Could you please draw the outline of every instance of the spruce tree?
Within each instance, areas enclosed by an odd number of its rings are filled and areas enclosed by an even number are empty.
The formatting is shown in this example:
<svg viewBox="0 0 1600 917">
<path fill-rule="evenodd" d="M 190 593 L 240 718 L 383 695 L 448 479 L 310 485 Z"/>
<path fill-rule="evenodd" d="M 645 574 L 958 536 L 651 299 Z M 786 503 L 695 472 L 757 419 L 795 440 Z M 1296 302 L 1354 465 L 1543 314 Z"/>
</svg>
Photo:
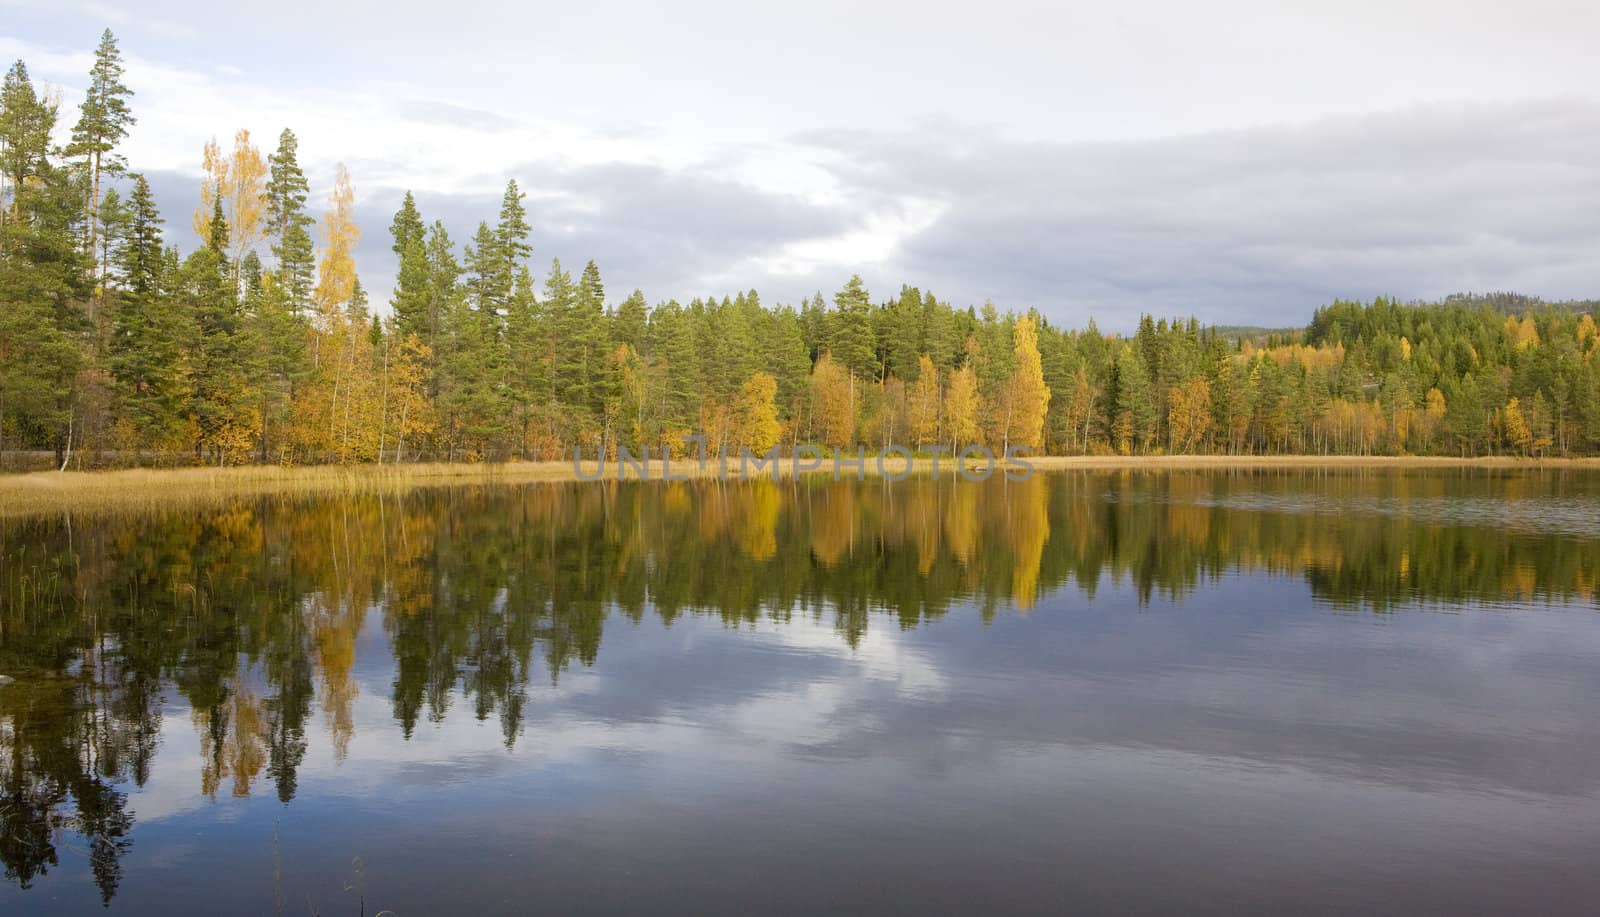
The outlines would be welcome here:
<svg viewBox="0 0 1600 917">
<path fill-rule="evenodd" d="M 1114 444 L 1126 449 L 1148 450 L 1157 438 L 1157 406 L 1151 380 L 1141 351 L 1125 343 L 1120 352 L 1115 365 L 1115 383 L 1111 409 Z"/>
<path fill-rule="evenodd" d="M 918 379 L 920 358 L 925 349 L 921 338 L 923 310 L 921 293 L 915 287 L 903 286 L 900 295 L 885 312 L 885 331 L 883 347 L 886 354 L 888 371 L 896 377 L 908 382 Z"/>
<path fill-rule="evenodd" d="M 531 432 L 536 422 L 549 416 L 545 410 L 551 397 L 551 364 L 550 337 L 545 312 L 534 291 L 534 281 L 526 267 L 521 267 L 518 272 L 506 321 L 506 344 L 508 353 L 510 377 L 509 383 L 510 397 L 515 403 L 522 449 L 527 451 Z"/>
<path fill-rule="evenodd" d="M 605 319 L 604 288 L 598 266 L 592 259 L 586 264 L 577 284 L 574 297 L 573 335 L 565 345 L 575 351 L 582 366 L 581 375 L 584 384 L 579 403 L 581 407 L 597 415 L 602 414 L 613 387 L 607 364 L 608 344 Z"/>
<path fill-rule="evenodd" d="M 408 191 L 391 224 L 392 249 L 397 256 L 399 264 L 391 304 L 398 332 L 403 337 L 414 334 L 426 345 L 434 347 L 435 329 L 430 313 L 431 289 L 426 244 L 426 227 L 416 207 L 412 194 Z"/>
<path fill-rule="evenodd" d="M 836 311 L 831 317 L 831 331 L 828 337 L 828 346 L 834 359 L 844 365 L 853 376 L 866 380 L 875 380 L 877 364 L 872 323 L 872 306 L 860 276 L 855 274 L 835 296 Z"/>
<path fill-rule="evenodd" d="M 651 315 L 650 335 L 652 355 L 664 366 L 664 420 L 668 425 L 689 430 L 696 424 L 701 391 L 701 367 L 689 316 L 676 301 L 671 301 L 654 309 Z"/>
<path fill-rule="evenodd" d="M 206 455 L 219 462 L 236 456 L 239 435 L 246 432 L 239 423 L 244 406 L 244 360 L 247 355 L 241 345 L 241 314 L 237 284 L 230 275 L 228 260 L 228 230 L 219 193 L 216 197 L 207 245 L 191 255 L 185 264 L 183 294 L 193 306 L 193 320 L 186 364 L 189 394 L 188 411 L 200 433 L 195 445 L 197 455 Z"/>
<path fill-rule="evenodd" d="M 563 269 L 559 259 L 553 259 L 545 282 L 542 300 L 551 337 L 551 350 L 554 360 L 552 386 L 553 402 L 569 412 L 586 404 L 587 389 L 587 355 L 582 343 L 585 336 L 584 322 L 578 301 L 578 291 L 570 274 Z"/>
<path fill-rule="evenodd" d="M 768 321 L 762 349 L 762 367 L 773 375 L 777 383 L 777 397 L 780 407 L 786 410 L 793 409 L 806 389 L 806 377 L 813 366 L 805 344 L 802 323 L 799 315 L 793 308 L 784 306 L 772 313 Z"/>
<path fill-rule="evenodd" d="M 144 175 L 135 175 L 126 231 L 115 250 L 114 261 L 122 282 L 121 300 L 115 314 L 109 366 L 119 386 L 119 410 L 137 436 L 139 447 L 163 448 L 172 442 L 180 427 L 184 392 L 179 345 L 184 338 L 183 321 L 178 302 L 166 290 L 161 220 Z"/>
<path fill-rule="evenodd" d="M 269 156 L 269 176 L 264 189 L 264 215 L 269 235 L 273 238 L 271 249 L 277 263 L 277 277 L 292 311 L 299 315 L 307 315 L 311 308 L 315 271 L 315 257 L 310 231 L 313 221 L 305 209 L 310 187 L 297 160 L 297 137 L 286 127 L 281 133 L 277 150 Z"/>
<path fill-rule="evenodd" d="M 613 317 L 611 338 L 614 343 L 629 346 L 635 353 L 643 353 L 648 319 L 648 309 L 645 297 L 642 291 L 636 289 L 619 305 Z"/>
<path fill-rule="evenodd" d="M 453 371 L 459 328 L 458 318 L 462 307 L 461 268 L 455 253 L 454 243 L 441 221 L 435 220 L 429 228 L 426 250 L 429 288 L 429 299 L 427 307 L 427 323 L 435 332 L 430 370 L 430 396 L 440 397 Z"/>
</svg>

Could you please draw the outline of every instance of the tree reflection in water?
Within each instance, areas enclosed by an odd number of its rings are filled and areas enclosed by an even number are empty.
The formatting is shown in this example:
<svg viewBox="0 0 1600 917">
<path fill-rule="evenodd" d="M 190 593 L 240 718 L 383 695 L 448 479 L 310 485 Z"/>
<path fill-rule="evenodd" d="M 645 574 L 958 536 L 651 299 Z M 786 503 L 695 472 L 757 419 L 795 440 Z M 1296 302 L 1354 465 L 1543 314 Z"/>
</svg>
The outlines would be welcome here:
<svg viewBox="0 0 1600 917">
<path fill-rule="evenodd" d="M 462 703 L 479 719 L 496 718 L 508 749 L 517 743 L 529 684 L 597 660 L 607 617 L 713 615 L 734 626 L 801 615 L 829 622 L 852 647 L 870 626 L 911 628 L 970 604 L 987 620 L 1006 609 L 1028 614 L 1049 595 L 1074 587 L 1090 598 L 1105 581 L 1133 585 L 1140 598 L 1179 597 L 1237 570 L 1304 578 L 1315 596 L 1333 606 L 1381 611 L 1424 602 L 1592 601 L 1600 560 L 1600 526 L 1592 510 L 1598 480 L 1580 472 L 1345 472 L 1073 473 L 977 484 L 953 480 L 606 483 L 424 490 L 403 497 L 240 501 L 195 514 L 25 520 L 0 524 L 0 670 L 16 680 L 0 688 L 0 856 L 8 879 L 27 887 L 72 848 L 87 858 L 105 901 L 115 894 L 133 826 L 125 788 L 148 780 L 167 691 L 179 694 L 191 712 L 203 759 L 197 787 L 204 795 L 271 793 L 290 802 L 316 709 L 334 755 L 341 758 L 355 729 L 357 636 L 378 615 L 393 659 L 392 716 L 409 739 L 421 718 L 438 721 Z"/>
</svg>

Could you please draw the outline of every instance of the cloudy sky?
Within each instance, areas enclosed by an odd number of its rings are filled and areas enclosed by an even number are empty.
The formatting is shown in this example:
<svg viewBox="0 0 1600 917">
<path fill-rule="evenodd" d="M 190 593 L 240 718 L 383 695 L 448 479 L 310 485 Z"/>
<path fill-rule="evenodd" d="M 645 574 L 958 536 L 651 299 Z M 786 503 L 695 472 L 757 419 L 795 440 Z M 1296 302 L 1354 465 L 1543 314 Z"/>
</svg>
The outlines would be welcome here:
<svg viewBox="0 0 1600 917">
<path fill-rule="evenodd" d="M 288 0 L 242 12 L 225 3 L 0 0 L 0 56 L 23 59 L 75 109 L 100 29 L 113 28 L 125 53 L 138 123 L 125 152 L 154 182 L 174 236 L 188 246 L 203 142 L 248 127 L 267 153 L 284 125 L 295 129 L 320 208 L 337 162 L 350 167 L 365 235 L 358 256 L 365 284 L 382 300 L 391 284 L 388 220 L 406 188 L 461 240 L 494 211 L 508 177 L 528 191 L 537 263 L 598 261 L 613 300 L 638 286 L 653 300 L 758 288 L 767 301 L 793 301 L 861 273 L 880 298 L 911 282 L 962 305 L 1036 306 L 1055 320 L 1128 328 L 1142 310 L 1225 323 L 1299 324 L 1332 297 L 1433 297 L 1459 290 L 1511 289 L 1557 299 L 1600 296 L 1600 4 L 1543 0 L 1343 0 L 1333 3 L 1148 1 L 1113 4 L 888 2 L 680 3 L 307 2 Z"/>
</svg>

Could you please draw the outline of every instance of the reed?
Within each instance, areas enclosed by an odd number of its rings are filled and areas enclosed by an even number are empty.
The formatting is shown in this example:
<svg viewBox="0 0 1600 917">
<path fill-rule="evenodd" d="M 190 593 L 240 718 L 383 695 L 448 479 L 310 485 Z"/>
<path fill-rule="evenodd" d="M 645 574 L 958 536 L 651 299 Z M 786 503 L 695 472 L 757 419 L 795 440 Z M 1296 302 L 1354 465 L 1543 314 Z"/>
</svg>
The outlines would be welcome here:
<svg viewBox="0 0 1600 917">
<path fill-rule="evenodd" d="M 142 469 L 103 471 L 38 472 L 0 475 L 0 518 L 63 513 L 135 512 L 209 504 L 231 498 L 263 496 L 310 497 L 396 493 L 431 487 L 578 481 L 571 462 L 537 462 L 319 466 L 246 466 L 222 468 Z M 1405 468 L 1600 468 L 1600 458 L 1530 460 L 1510 457 L 1482 458 L 1338 456 L 1107 456 L 1035 457 L 1028 460 L 1036 470 L 1197 470 Z M 700 478 L 720 474 L 715 461 L 703 469 L 693 462 L 674 463 L 672 472 Z M 912 471 L 925 473 L 933 468 L 929 458 L 914 459 Z M 904 470 L 904 461 L 891 456 L 884 466 L 894 474 Z M 874 476 L 879 468 L 869 455 L 864 473 Z M 826 460 L 816 474 L 832 474 L 832 462 Z M 581 468 L 587 477 L 598 472 L 592 461 Z M 615 480 L 615 466 L 607 464 L 605 480 Z M 650 466 L 650 477 L 661 478 L 661 465 Z M 791 463 L 780 461 L 780 474 L 790 474 Z M 952 469 L 952 460 L 944 458 L 940 468 Z M 737 463 L 730 463 L 729 475 L 737 477 Z M 856 473 L 847 465 L 844 474 Z"/>
</svg>

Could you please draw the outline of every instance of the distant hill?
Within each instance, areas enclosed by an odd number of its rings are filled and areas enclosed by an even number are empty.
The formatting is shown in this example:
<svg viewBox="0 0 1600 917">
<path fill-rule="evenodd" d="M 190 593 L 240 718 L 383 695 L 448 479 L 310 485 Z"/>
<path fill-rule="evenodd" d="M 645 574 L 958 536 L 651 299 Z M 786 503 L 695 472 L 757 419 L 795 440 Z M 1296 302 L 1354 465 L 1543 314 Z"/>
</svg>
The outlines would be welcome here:
<svg viewBox="0 0 1600 917">
<path fill-rule="evenodd" d="M 1508 291 L 1482 293 L 1463 292 L 1448 295 L 1439 304 L 1473 307 L 1488 306 L 1497 311 L 1509 314 L 1517 314 L 1548 307 L 1578 313 L 1600 311 L 1600 300 L 1594 299 L 1551 301 L 1537 297 Z M 1436 303 L 1418 302 L 1419 305 L 1431 305 Z"/>
<path fill-rule="evenodd" d="M 1438 306 L 1442 305 L 1476 308 L 1487 306 L 1497 312 L 1519 316 L 1527 312 L 1548 308 L 1575 313 L 1600 313 L 1600 299 L 1561 300 L 1554 301 L 1511 291 L 1495 291 L 1486 293 L 1466 292 L 1451 293 L 1440 300 L 1413 300 L 1405 304 L 1412 306 Z M 1210 329 L 1220 337 L 1237 344 L 1247 339 L 1258 346 L 1265 346 L 1296 342 L 1303 338 L 1307 326 L 1273 327 L 1242 325 L 1216 325 Z"/>
<path fill-rule="evenodd" d="M 1244 340 L 1248 340 L 1259 346 L 1264 346 L 1273 341 L 1288 341 L 1303 335 L 1305 328 L 1301 326 L 1282 328 L 1272 328 L 1256 326 L 1218 325 L 1209 329 L 1219 336 L 1237 345 Z"/>
</svg>

